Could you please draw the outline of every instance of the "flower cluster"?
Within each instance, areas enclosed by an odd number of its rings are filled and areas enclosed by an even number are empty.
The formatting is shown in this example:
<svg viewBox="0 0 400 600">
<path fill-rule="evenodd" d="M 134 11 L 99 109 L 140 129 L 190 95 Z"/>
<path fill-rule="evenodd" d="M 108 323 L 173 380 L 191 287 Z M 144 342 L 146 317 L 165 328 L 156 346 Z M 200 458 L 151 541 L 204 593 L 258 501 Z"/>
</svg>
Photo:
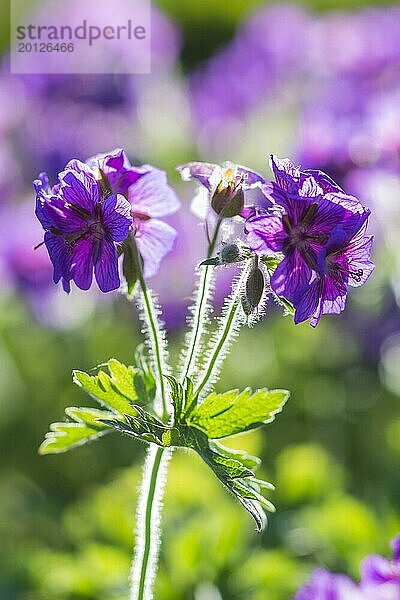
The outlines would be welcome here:
<svg viewBox="0 0 400 600">
<path fill-rule="evenodd" d="M 295 324 L 309 319 L 314 327 L 323 313 L 340 313 L 344 308 L 349 286 L 358 286 L 366 281 L 374 267 L 370 259 L 372 238 L 365 235 L 370 211 L 355 198 L 348 195 L 325 173 L 315 170 L 302 170 L 287 159 L 280 160 L 273 156 L 270 163 L 276 180 L 268 183 L 258 172 L 228 162 L 221 166 L 210 163 L 190 162 L 177 168 L 184 180 L 197 180 L 203 193 L 200 212 L 197 193 L 195 210 L 206 221 L 209 238 L 209 254 L 204 264 L 213 265 L 241 262 L 253 258 L 257 278 L 258 302 L 244 300 L 245 314 L 256 312 L 266 288 L 258 260 L 265 261 L 272 256 L 275 265 L 270 277 L 270 288 L 273 293 L 293 305 Z M 47 177 L 43 172 L 34 183 L 36 191 L 36 214 L 46 232 L 44 240 L 54 267 L 54 282 L 61 280 L 67 293 L 72 279 L 80 289 L 89 289 L 94 274 L 101 291 L 105 292 L 119 288 L 118 254 L 124 254 L 124 273 L 129 291 L 131 282 L 125 254 L 132 256 L 132 242 L 143 260 L 143 275 L 148 278 L 157 272 L 161 261 L 172 249 L 177 231 L 159 219 L 175 212 L 179 207 L 177 196 L 168 184 L 165 172 L 149 165 L 133 167 L 122 149 L 97 155 L 84 162 L 71 160 L 59 177 L 59 183 L 51 189 Z M 219 238 L 221 224 L 232 219 L 241 223 L 243 242 L 227 246 L 238 250 L 233 259 L 225 246 L 214 260 L 211 255 Z"/>
<path fill-rule="evenodd" d="M 344 575 L 330 573 L 324 569 L 315 569 L 308 583 L 306 583 L 295 596 L 293 600 L 398 600 L 400 596 L 400 535 L 392 541 L 393 559 L 389 560 L 379 555 L 371 555 L 364 559 L 361 565 L 361 582 L 357 584 Z"/>
<path fill-rule="evenodd" d="M 355 197 L 347 195 L 329 176 L 318 170 L 302 170 L 287 159 L 281 160 L 271 155 L 271 167 L 275 177 L 275 182 L 268 182 L 259 174 L 245 167 L 228 163 L 222 166 L 206 163 L 190 163 L 177 167 L 184 180 L 196 179 L 206 192 L 206 210 L 198 211 L 198 201 L 195 207 L 196 212 L 205 219 L 210 219 L 210 212 L 220 220 L 227 217 L 238 217 L 242 219 L 244 238 L 250 251 L 263 259 L 272 255 L 279 263 L 270 278 L 270 286 L 273 293 L 291 303 L 295 309 L 294 320 L 296 324 L 308 319 L 315 327 L 324 313 L 340 313 L 344 308 L 349 286 L 359 286 L 367 280 L 374 267 L 370 259 L 372 238 L 365 235 L 370 212 Z M 214 259 L 208 259 L 204 264 L 224 264 L 221 254 Z M 255 201 L 251 194 L 257 189 L 262 194 L 262 200 Z M 239 251 L 236 261 L 249 255 Z"/>
<path fill-rule="evenodd" d="M 309 319 L 314 327 L 324 313 L 339 313 L 344 309 L 348 286 L 359 286 L 365 282 L 374 268 L 370 258 L 372 237 L 364 236 L 370 211 L 361 205 L 357 199 L 344 193 L 342 189 L 323 172 L 312 170 L 301 170 L 288 160 L 280 160 L 272 155 L 271 165 L 276 181 L 263 184 L 262 190 L 273 206 L 263 214 L 253 215 L 247 221 L 245 227 L 248 243 L 251 249 L 259 254 L 281 253 L 283 257 L 271 278 L 271 288 L 278 295 L 292 303 L 295 309 L 295 324 Z"/>
<path fill-rule="evenodd" d="M 150 277 L 155 274 L 163 257 L 171 250 L 176 236 L 175 230 L 156 218 L 175 212 L 180 204 L 167 182 L 166 173 L 148 165 L 140 167 L 131 166 L 123 150 L 116 150 L 107 154 L 95 156 L 84 163 L 78 160 L 71 160 L 59 175 L 59 182 L 51 188 L 46 174 L 42 172 L 34 183 L 36 194 L 36 214 L 45 231 L 44 241 L 54 268 L 54 282 L 62 281 L 64 291 L 69 292 L 71 280 L 82 290 L 90 289 L 94 275 L 100 290 L 106 292 L 120 288 L 120 279 L 118 269 L 118 245 L 124 242 L 131 232 L 135 239 L 144 264 L 144 276 Z"/>
</svg>

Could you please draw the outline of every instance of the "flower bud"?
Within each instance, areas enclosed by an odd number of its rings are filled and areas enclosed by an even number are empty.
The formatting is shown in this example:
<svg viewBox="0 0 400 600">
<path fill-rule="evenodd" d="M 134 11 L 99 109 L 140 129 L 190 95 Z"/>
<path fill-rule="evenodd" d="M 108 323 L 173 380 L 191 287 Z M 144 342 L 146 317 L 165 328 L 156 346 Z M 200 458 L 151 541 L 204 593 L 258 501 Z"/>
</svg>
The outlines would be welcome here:
<svg viewBox="0 0 400 600">
<path fill-rule="evenodd" d="M 247 317 L 250 316 L 258 306 L 261 301 L 264 289 L 264 275 L 256 263 L 251 270 L 246 280 L 245 291 L 242 301 L 242 307 Z"/>
<path fill-rule="evenodd" d="M 237 244 L 231 243 L 233 244 L 225 244 L 222 248 L 220 252 L 220 260 L 222 264 L 238 262 L 244 259 L 242 255 L 241 250 Z"/>
<path fill-rule="evenodd" d="M 233 183 L 224 184 L 221 180 L 211 199 L 211 205 L 214 211 L 222 218 L 227 218 L 239 215 L 243 209 L 244 205 L 244 194 L 242 188 L 237 186 Z"/>
</svg>

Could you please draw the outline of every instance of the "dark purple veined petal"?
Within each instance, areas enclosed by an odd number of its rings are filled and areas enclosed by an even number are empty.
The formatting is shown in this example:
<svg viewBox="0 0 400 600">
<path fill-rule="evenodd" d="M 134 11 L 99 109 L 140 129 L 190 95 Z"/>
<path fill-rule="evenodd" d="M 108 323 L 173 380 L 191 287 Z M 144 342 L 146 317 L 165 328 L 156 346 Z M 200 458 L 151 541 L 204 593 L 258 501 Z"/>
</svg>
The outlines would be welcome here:
<svg viewBox="0 0 400 600">
<path fill-rule="evenodd" d="M 359 277 L 350 277 L 348 283 L 353 287 L 358 287 L 364 284 L 372 273 L 375 267 L 374 263 L 370 259 L 373 241 L 373 236 L 359 236 L 351 241 L 345 250 L 345 254 L 347 261 L 347 268 L 352 273 L 359 273 Z"/>
<path fill-rule="evenodd" d="M 87 226 L 87 221 L 75 211 L 59 197 L 54 196 L 43 201 L 37 199 L 36 214 L 43 227 L 47 229 L 55 228 L 65 235 L 67 235 L 81 232 L 85 230 Z"/>
<path fill-rule="evenodd" d="M 79 288 L 83 290 L 88 290 L 91 286 L 93 274 L 93 241 L 89 238 L 82 238 L 76 242 L 73 248 L 73 255 L 71 269 L 71 277 Z"/>
<path fill-rule="evenodd" d="M 161 260 L 173 249 L 177 234 L 176 230 L 169 225 L 157 219 L 151 219 L 151 220 L 140 223 L 140 228 L 135 238 L 141 255 L 144 261 L 144 275 L 146 278 L 151 277 L 157 273 Z"/>
<path fill-rule="evenodd" d="M 218 164 L 203 162 L 197 162 L 193 161 L 179 166 L 176 169 L 180 174 L 184 181 L 189 181 L 195 179 L 198 181 L 210 191 L 212 190 L 215 185 L 210 180 L 215 170 L 220 168 Z"/>
<path fill-rule="evenodd" d="M 130 186 L 128 193 L 128 198 L 131 204 L 133 213 L 141 213 L 150 217 L 160 217 L 170 215 L 176 212 L 180 207 L 180 203 L 173 188 L 168 183 L 167 178 L 167 174 L 163 171 L 154 167 L 146 166 L 148 170 L 134 185 Z"/>
<path fill-rule="evenodd" d="M 81 171 L 74 169 L 67 169 L 60 173 L 59 177 L 61 184 L 59 191 L 60 197 L 65 201 L 85 211 L 89 215 L 94 215 L 97 206 L 100 200 L 99 187 L 96 179 L 94 175 L 88 168 L 88 167 L 79 161 L 72 161 L 84 167 Z"/>
<path fill-rule="evenodd" d="M 105 293 L 119 288 L 120 284 L 120 280 L 118 272 L 118 258 L 115 246 L 112 240 L 107 237 L 104 237 L 96 250 L 96 258 L 94 267 L 95 277 L 100 290 Z"/>
<path fill-rule="evenodd" d="M 280 262 L 272 276 L 270 281 L 272 289 L 278 296 L 282 296 L 293 303 L 297 297 L 300 290 L 305 288 L 309 283 L 311 279 L 313 271 L 310 267 L 304 260 L 298 249 L 295 248 Z"/>
<path fill-rule="evenodd" d="M 324 276 L 321 281 L 320 294 L 320 302 L 319 307 L 316 312 L 310 320 L 310 324 L 313 328 L 318 324 L 320 319 L 323 314 L 339 314 L 344 310 L 347 296 L 347 289 L 345 285 L 327 276 Z"/>
<path fill-rule="evenodd" d="M 121 242 L 125 240 L 128 235 L 132 223 L 131 210 L 131 206 L 124 196 L 120 195 L 111 195 L 103 202 L 101 207 L 102 211 L 102 224 L 107 233 L 114 242 Z"/>
<path fill-rule="evenodd" d="M 300 174 L 299 168 L 294 166 L 290 159 L 280 159 L 271 153 L 270 158 L 270 167 L 274 175 L 276 182 L 281 189 L 290 193 L 294 193 L 298 191 L 298 182 Z"/>
<path fill-rule="evenodd" d="M 300 294 L 298 290 L 297 297 L 293 301 L 295 308 L 294 323 L 298 324 L 307 320 L 314 315 L 318 313 L 318 321 L 321 315 L 321 311 L 320 308 L 322 281 L 321 279 L 315 279 L 313 282 L 304 287 Z"/>
<path fill-rule="evenodd" d="M 53 279 L 56 284 L 63 278 L 63 286 L 66 292 L 70 292 L 70 287 L 69 282 L 71 278 L 70 272 L 72 261 L 72 254 L 69 252 L 64 239 L 60 236 L 55 235 L 50 232 L 45 232 L 44 239 L 47 250 L 54 269 Z"/>
<path fill-rule="evenodd" d="M 306 169 L 301 171 L 301 174 L 307 176 L 311 176 L 322 190 L 324 194 L 331 192 L 343 192 L 342 188 L 332 179 L 325 173 L 323 171 L 314 169 Z"/>
<path fill-rule="evenodd" d="M 135 183 L 143 175 L 149 171 L 149 167 L 143 166 L 132 166 L 123 149 L 116 149 L 107 153 L 99 154 L 89 158 L 86 162 L 89 167 L 95 172 L 99 167 L 103 170 L 109 181 L 112 191 L 119 194 L 127 195 L 129 187 Z"/>
<path fill-rule="evenodd" d="M 288 239 L 287 233 L 283 227 L 282 217 L 278 215 L 261 215 L 252 217 L 246 221 L 245 228 L 246 242 L 253 251 L 258 252 L 282 252 Z"/>
</svg>

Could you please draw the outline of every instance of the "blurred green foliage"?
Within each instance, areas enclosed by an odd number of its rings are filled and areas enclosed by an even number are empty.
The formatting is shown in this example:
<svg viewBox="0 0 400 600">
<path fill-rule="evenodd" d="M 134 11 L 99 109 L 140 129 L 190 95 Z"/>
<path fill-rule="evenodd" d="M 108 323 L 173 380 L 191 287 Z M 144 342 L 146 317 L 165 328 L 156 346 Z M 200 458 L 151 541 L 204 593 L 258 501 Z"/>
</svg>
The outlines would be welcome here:
<svg viewBox="0 0 400 600">
<path fill-rule="evenodd" d="M 260 475 L 277 484 L 271 497 L 277 508 L 264 535 L 256 535 L 252 522 L 194 454 L 176 450 L 172 462 L 164 509 L 165 530 L 156 598 L 161 600 L 265 598 L 267 588 L 270 600 L 287 600 L 316 564 L 346 571 L 356 576 L 361 558 L 371 551 L 385 552 L 388 539 L 399 529 L 397 464 L 400 451 L 393 432 L 400 415 L 397 398 L 381 386 L 376 365 L 365 361 L 359 341 L 337 318 L 325 319 L 315 331 L 307 325 L 295 327 L 290 320 L 272 312 L 261 326 L 244 330 L 227 361 L 218 389 L 239 386 L 245 382 L 254 387 L 285 385 L 293 394 L 281 417 L 264 432 L 257 431 L 228 440 L 264 458 Z M 86 327 L 65 332 L 48 330 L 35 324 L 18 298 L 3 302 L 0 321 L 2 366 L 0 500 L 2 550 L 0 565 L 0 598 L 47 599 L 126 599 L 137 492 L 145 447 L 138 442 L 113 434 L 62 456 L 39 457 L 36 451 L 50 420 L 59 420 L 66 405 L 84 405 L 88 398 L 72 384 L 71 371 L 77 367 L 88 369 L 114 355 L 128 363 L 140 338 L 132 306 L 124 302 L 100 305 Z M 173 334 L 173 347 L 177 348 L 181 335 Z"/>
</svg>

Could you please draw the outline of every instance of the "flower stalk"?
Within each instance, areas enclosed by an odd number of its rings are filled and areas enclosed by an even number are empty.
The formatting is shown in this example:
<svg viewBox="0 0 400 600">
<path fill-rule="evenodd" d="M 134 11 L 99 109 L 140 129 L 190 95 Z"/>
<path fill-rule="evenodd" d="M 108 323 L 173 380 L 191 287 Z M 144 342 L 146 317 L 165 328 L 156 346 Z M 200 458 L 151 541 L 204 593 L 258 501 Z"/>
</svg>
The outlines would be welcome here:
<svg viewBox="0 0 400 600">
<path fill-rule="evenodd" d="M 131 579 L 130 600 L 150 600 L 153 596 L 153 586 L 156 573 L 161 535 L 161 519 L 162 501 L 167 475 L 168 463 L 172 453 L 170 449 L 150 446 L 144 466 L 136 518 L 136 528 L 135 551 L 131 569 Z M 141 311 L 149 338 L 154 371 L 156 375 L 157 394 L 156 399 L 156 408 L 161 409 L 163 420 L 167 420 L 169 416 L 168 404 L 164 378 L 167 370 L 164 333 L 160 325 L 157 311 L 151 294 L 147 287 L 143 274 L 140 255 L 133 237 L 134 254 L 141 296 Z"/>
</svg>

